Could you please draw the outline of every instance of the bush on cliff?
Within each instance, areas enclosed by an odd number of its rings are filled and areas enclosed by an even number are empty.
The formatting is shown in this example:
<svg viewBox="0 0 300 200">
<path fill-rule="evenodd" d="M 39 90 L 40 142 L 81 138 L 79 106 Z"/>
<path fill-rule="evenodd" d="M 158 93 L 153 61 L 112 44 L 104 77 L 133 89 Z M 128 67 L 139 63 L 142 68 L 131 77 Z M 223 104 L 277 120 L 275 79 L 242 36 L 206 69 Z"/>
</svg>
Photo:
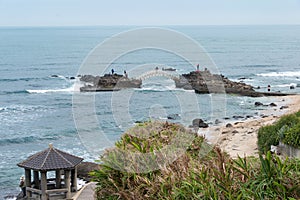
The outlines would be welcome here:
<svg viewBox="0 0 300 200">
<path fill-rule="evenodd" d="M 300 161 L 296 160 L 289 160 L 281 161 L 278 157 L 272 156 L 269 152 L 265 157 L 255 158 L 239 158 L 235 160 L 231 159 L 227 154 L 223 152 L 217 147 L 212 147 L 205 142 L 204 138 L 184 129 L 182 126 L 176 124 L 156 122 L 154 126 L 152 122 L 146 122 L 135 127 L 127 131 L 116 144 L 115 148 L 106 151 L 101 157 L 100 169 L 92 172 L 94 179 L 97 183 L 96 193 L 97 199 L 192 199 L 296 199 L 300 198 Z M 119 150 L 129 150 L 130 152 L 147 154 L 152 161 L 161 159 L 168 159 L 167 156 L 173 156 L 166 151 L 157 151 L 164 149 L 167 145 L 171 145 L 174 141 L 180 146 L 181 142 L 176 140 L 178 134 L 181 139 L 191 138 L 193 139 L 183 152 L 178 152 L 177 157 L 169 164 L 163 165 L 156 169 L 151 169 L 153 163 L 141 160 L 135 160 L 136 156 L 128 157 L 124 154 L 119 154 Z M 149 165 L 149 171 L 135 172 L 133 170 L 147 169 Z M 152 160 L 151 155 L 156 159 Z M 174 153 L 177 149 L 172 149 Z M 127 159 L 132 158 L 131 162 Z M 126 171 L 123 167 L 126 166 Z M 151 130 L 147 132 L 144 130 Z"/>
</svg>

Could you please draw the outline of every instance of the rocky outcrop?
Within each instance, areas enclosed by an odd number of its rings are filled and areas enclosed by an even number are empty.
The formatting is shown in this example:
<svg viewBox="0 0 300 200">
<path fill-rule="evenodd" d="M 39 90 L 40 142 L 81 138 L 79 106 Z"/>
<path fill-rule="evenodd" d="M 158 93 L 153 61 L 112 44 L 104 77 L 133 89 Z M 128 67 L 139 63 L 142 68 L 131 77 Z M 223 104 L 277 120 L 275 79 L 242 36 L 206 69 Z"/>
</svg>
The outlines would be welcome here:
<svg viewBox="0 0 300 200">
<path fill-rule="evenodd" d="M 86 181 L 91 181 L 92 178 L 89 173 L 95 170 L 99 170 L 99 164 L 94 163 L 90 162 L 81 162 L 77 167 L 77 174 L 78 178 L 84 179 Z"/>
<path fill-rule="evenodd" d="M 207 123 L 206 123 L 201 119 L 197 118 L 193 120 L 192 123 L 192 127 L 203 128 L 208 128 L 209 127 Z"/>
<path fill-rule="evenodd" d="M 257 97 L 266 96 L 284 96 L 288 94 L 280 93 L 274 93 L 268 92 L 264 93 L 255 91 L 253 86 L 246 84 L 242 82 L 235 82 L 230 80 L 222 75 L 214 74 L 210 73 L 208 69 L 204 71 L 194 71 L 187 74 L 183 74 L 178 78 L 174 79 L 176 87 L 185 89 L 190 90 L 195 90 L 195 92 L 200 94 L 215 93 L 222 93 L 237 94 L 243 96 Z"/>
<path fill-rule="evenodd" d="M 181 118 L 179 114 L 169 114 L 167 117 L 167 119 L 174 120 L 180 120 Z"/>
<path fill-rule="evenodd" d="M 263 106 L 264 104 L 260 102 L 255 102 L 255 104 L 253 105 L 258 106 Z"/>
<path fill-rule="evenodd" d="M 127 88 L 140 88 L 142 84 L 142 81 L 137 79 L 130 79 L 121 75 L 116 74 L 110 75 L 112 74 L 105 74 L 104 76 L 100 76 L 84 75 L 80 77 L 80 81 L 87 83 L 82 88 L 81 86 L 80 91 L 85 92 L 89 92 L 108 91 L 113 91 L 122 89 Z"/>
</svg>

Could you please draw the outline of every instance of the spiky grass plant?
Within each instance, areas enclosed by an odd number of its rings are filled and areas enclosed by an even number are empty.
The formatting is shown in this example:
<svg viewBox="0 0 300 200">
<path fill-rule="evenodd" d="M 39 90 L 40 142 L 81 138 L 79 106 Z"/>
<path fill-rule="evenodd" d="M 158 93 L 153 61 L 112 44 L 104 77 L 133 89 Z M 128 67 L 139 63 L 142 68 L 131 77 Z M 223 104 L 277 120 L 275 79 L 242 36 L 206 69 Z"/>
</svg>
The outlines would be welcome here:
<svg viewBox="0 0 300 200">
<path fill-rule="evenodd" d="M 102 155 L 100 159 L 102 163 L 99 170 L 92 172 L 94 179 L 97 183 L 96 194 L 98 199 L 163 199 L 167 200 L 176 199 L 288 199 L 300 199 L 300 161 L 287 159 L 283 161 L 269 153 L 265 156 L 260 156 L 260 158 L 237 158 L 235 161 L 217 147 L 213 147 L 206 143 L 204 138 L 199 136 L 177 124 L 157 122 L 146 122 L 135 127 L 127 131 L 116 144 L 115 148 L 109 150 Z M 166 155 L 161 155 L 157 153 L 166 146 L 176 139 L 178 133 L 182 139 L 186 138 L 181 134 L 186 134 L 192 136 L 193 140 L 185 149 L 184 153 L 178 155 L 176 159 L 171 162 L 153 170 L 153 163 L 145 160 L 135 160 L 138 158 L 120 153 L 126 151 L 150 155 L 154 156 L 149 161 L 157 161 L 157 159 L 166 159 L 171 154 L 167 151 Z M 145 171 L 139 172 L 141 165 Z M 147 164 L 150 168 L 147 172 Z"/>
</svg>

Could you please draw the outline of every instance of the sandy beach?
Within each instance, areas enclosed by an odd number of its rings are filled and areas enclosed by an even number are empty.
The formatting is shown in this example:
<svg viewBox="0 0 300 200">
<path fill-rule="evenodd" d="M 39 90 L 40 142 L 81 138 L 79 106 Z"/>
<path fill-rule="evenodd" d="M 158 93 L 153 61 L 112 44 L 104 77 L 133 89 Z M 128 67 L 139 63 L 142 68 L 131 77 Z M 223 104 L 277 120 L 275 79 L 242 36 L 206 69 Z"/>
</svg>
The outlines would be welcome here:
<svg viewBox="0 0 300 200">
<path fill-rule="evenodd" d="M 231 157 L 235 158 L 238 156 L 244 157 L 245 156 L 258 156 L 257 138 L 257 134 L 260 127 L 266 125 L 274 123 L 277 120 L 283 115 L 295 112 L 300 110 L 300 95 L 292 95 L 294 96 L 274 97 L 269 97 L 269 103 L 274 103 L 278 106 L 271 107 L 270 105 L 266 110 L 260 110 L 260 117 L 255 118 L 251 118 L 243 121 L 237 121 L 229 123 L 223 124 L 217 127 L 210 127 L 207 131 L 206 129 L 206 134 L 210 134 L 210 137 L 208 137 L 208 141 L 219 146 L 223 150 L 227 152 Z"/>
</svg>

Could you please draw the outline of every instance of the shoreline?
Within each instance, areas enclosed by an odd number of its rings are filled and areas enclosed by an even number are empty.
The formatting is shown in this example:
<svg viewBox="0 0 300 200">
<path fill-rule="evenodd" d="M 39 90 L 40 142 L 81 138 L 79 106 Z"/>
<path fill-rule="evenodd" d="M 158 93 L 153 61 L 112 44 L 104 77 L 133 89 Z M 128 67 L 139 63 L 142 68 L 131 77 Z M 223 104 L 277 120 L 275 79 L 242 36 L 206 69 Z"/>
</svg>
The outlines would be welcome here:
<svg viewBox="0 0 300 200">
<path fill-rule="evenodd" d="M 261 116 L 258 118 L 251 118 L 244 121 L 238 121 L 240 120 L 233 121 L 217 126 L 213 126 L 207 129 L 208 130 L 200 129 L 197 133 L 203 135 L 207 138 L 208 142 L 218 146 L 227 153 L 233 158 L 249 156 L 253 156 L 258 157 L 257 134 L 260 127 L 263 126 L 272 124 L 276 121 L 282 116 L 288 114 L 296 112 L 300 109 L 300 95 L 291 95 L 293 96 L 275 97 L 268 97 L 270 101 L 269 103 L 274 103 L 278 105 L 275 107 L 270 107 L 265 110 L 259 110 Z M 289 106 L 286 108 L 280 109 L 281 106 Z M 228 125 L 226 124 L 231 124 L 232 126 Z"/>
</svg>

